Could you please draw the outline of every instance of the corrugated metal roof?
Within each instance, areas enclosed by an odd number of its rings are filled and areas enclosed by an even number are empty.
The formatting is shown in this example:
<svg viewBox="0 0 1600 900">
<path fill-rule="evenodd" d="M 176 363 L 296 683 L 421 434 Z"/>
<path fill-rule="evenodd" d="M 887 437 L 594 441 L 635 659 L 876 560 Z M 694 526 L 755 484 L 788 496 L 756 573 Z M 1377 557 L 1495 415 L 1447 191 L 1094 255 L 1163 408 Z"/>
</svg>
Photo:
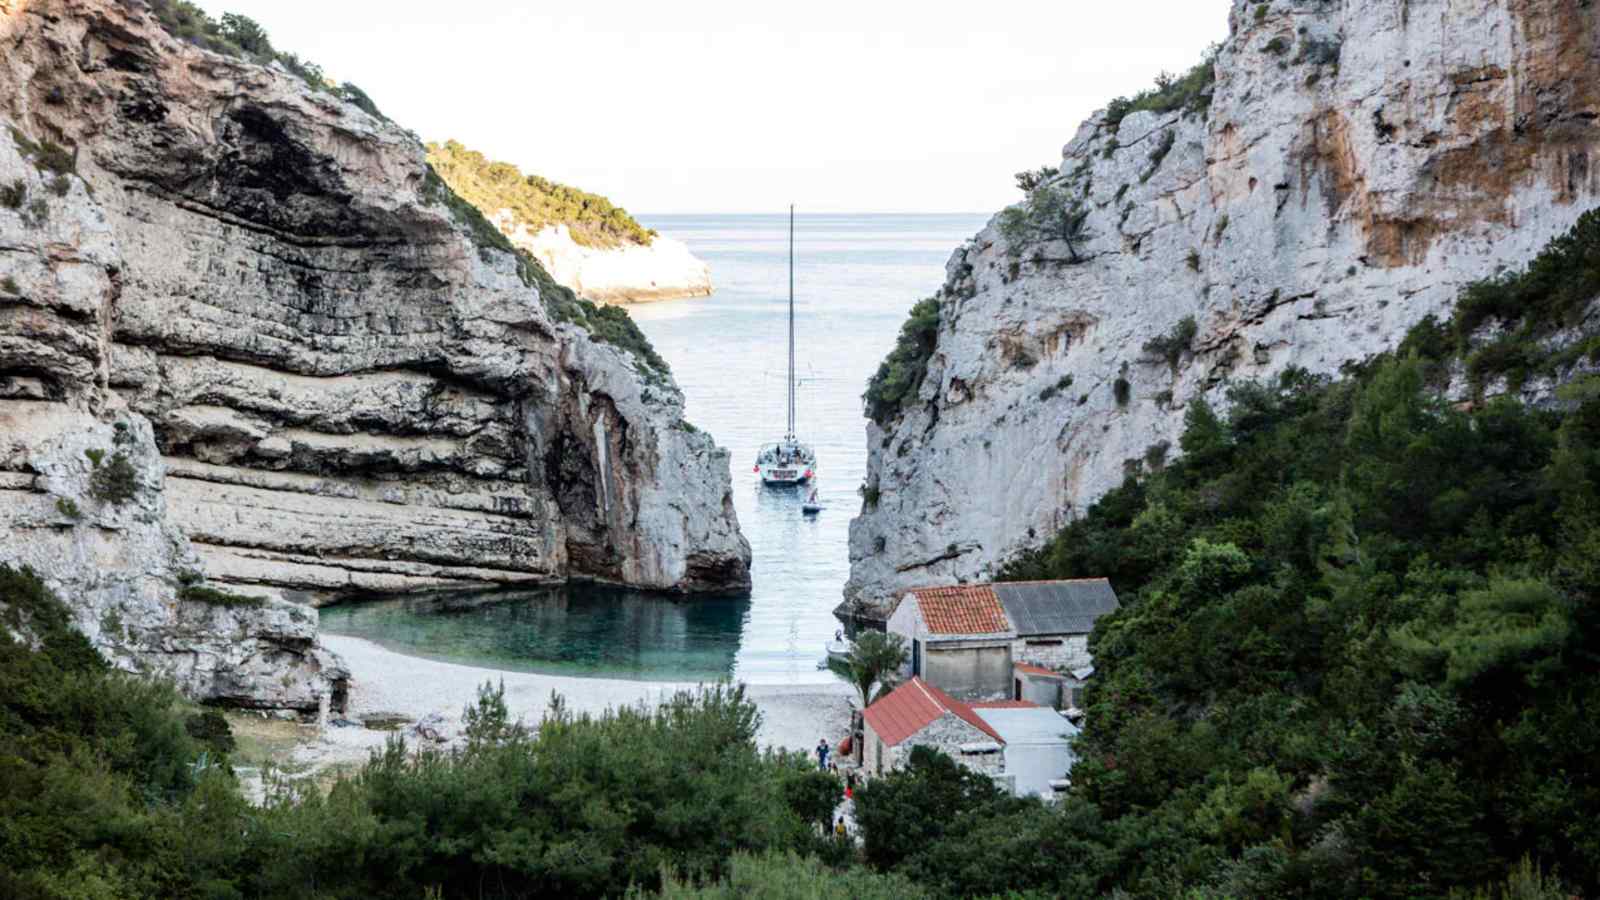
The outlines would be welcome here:
<svg viewBox="0 0 1600 900">
<path fill-rule="evenodd" d="M 952 713 L 989 736 L 1004 744 L 1003 738 L 969 706 L 956 700 L 917 676 L 866 708 L 864 719 L 881 740 L 891 746 L 897 745 L 920 731 L 946 713 Z"/>
<path fill-rule="evenodd" d="M 1079 734 L 1079 728 L 1052 709 L 1031 704 L 1025 707 L 1010 706 L 980 707 L 978 713 L 1008 745 L 1015 743 L 1064 742 Z"/>
<path fill-rule="evenodd" d="M 1033 708 L 1040 708 L 1038 704 L 1024 700 L 991 700 L 987 701 L 974 701 L 969 705 L 975 710 Z"/>
<path fill-rule="evenodd" d="M 1011 632 L 1011 626 L 1001 602 L 990 585 L 980 584 L 927 588 L 920 588 L 910 592 L 916 596 L 924 623 L 929 632 L 937 634 L 989 634 Z"/>
<path fill-rule="evenodd" d="M 1077 634 L 1085 634 L 1091 631 L 1098 618 L 1119 608 L 1117 598 L 1107 579 L 1092 579 L 999 583 L 991 586 L 1018 636 Z"/>
</svg>

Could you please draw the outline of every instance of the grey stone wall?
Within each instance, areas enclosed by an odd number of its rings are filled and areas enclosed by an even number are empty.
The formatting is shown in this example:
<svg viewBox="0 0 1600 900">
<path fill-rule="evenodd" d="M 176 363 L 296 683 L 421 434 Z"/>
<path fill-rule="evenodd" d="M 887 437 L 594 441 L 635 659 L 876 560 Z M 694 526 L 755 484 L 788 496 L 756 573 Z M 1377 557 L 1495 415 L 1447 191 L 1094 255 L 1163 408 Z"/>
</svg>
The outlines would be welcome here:
<svg viewBox="0 0 1600 900">
<path fill-rule="evenodd" d="M 1040 643 L 1054 638 L 1044 638 L 1024 639 L 1020 638 L 1012 642 L 1012 654 L 1015 661 L 1030 663 L 1058 671 L 1068 671 L 1092 664 L 1092 657 L 1089 652 L 1086 635 L 1063 635 L 1060 643 Z"/>
</svg>

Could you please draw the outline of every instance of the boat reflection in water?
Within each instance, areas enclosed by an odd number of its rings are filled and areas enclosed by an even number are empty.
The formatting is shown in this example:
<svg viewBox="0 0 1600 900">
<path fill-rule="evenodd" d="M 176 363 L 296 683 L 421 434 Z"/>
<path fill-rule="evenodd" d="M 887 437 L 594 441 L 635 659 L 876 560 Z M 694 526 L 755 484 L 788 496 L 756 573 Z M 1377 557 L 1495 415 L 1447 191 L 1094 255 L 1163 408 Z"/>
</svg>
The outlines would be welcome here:
<svg viewBox="0 0 1600 900">
<path fill-rule="evenodd" d="M 321 628 L 328 633 L 365 638 L 397 652 L 444 661 L 509 670 L 580 676 L 692 682 L 731 678 L 749 605 L 749 599 L 677 597 L 582 584 L 541 588 L 448 594 L 434 593 L 343 604 L 321 609 Z"/>
</svg>

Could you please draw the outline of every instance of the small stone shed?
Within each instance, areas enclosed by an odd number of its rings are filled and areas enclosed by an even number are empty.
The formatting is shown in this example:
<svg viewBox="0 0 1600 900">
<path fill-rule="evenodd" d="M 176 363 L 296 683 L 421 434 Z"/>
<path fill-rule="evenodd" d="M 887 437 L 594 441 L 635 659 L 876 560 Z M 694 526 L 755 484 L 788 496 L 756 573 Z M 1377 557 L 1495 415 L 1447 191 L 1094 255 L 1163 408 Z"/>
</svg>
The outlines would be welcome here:
<svg viewBox="0 0 1600 900">
<path fill-rule="evenodd" d="M 1003 738 L 968 705 L 918 677 L 914 677 L 871 705 L 864 712 L 863 765 L 869 773 L 880 775 L 903 766 L 915 746 L 925 746 L 945 753 L 963 765 L 994 777 L 1001 777 L 1004 771 Z"/>
<path fill-rule="evenodd" d="M 1013 794 L 1054 798 L 1052 783 L 1066 778 L 1074 761 L 1069 743 L 1079 730 L 1056 711 L 1027 701 L 1010 700 L 963 702 L 916 677 L 868 707 L 864 715 L 864 765 L 871 774 L 880 775 L 904 766 L 913 748 L 921 745 L 944 753 L 965 767 L 987 775 Z"/>
<path fill-rule="evenodd" d="M 1057 708 L 1072 704 L 1071 686 L 1038 684 L 1038 692 L 1025 698 L 1016 667 L 1019 662 L 1052 672 L 1066 673 L 1092 665 L 1087 639 L 1099 617 L 1119 608 L 1115 593 L 1106 579 L 1085 579 L 962 585 L 916 589 L 905 594 L 887 623 L 887 631 L 904 636 L 911 652 L 905 675 L 918 677 L 962 699 L 1030 699 Z"/>
</svg>

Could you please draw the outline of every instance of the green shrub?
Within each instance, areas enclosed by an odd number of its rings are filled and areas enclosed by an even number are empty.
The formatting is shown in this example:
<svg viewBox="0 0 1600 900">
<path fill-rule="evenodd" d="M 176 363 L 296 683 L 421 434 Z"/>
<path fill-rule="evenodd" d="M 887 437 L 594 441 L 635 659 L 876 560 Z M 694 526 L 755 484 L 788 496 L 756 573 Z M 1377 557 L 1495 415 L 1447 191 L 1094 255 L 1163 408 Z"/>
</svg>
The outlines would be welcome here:
<svg viewBox="0 0 1600 900">
<path fill-rule="evenodd" d="M 1124 117 L 1132 112 L 1149 111 L 1164 113 L 1182 110 L 1188 113 L 1202 112 L 1209 108 L 1215 77 L 1215 65 L 1220 45 L 1209 47 L 1202 61 L 1180 77 L 1164 72 L 1159 76 L 1155 87 L 1140 93 L 1131 98 L 1116 98 L 1106 107 L 1105 122 L 1115 132 Z"/>
<path fill-rule="evenodd" d="M 880 488 L 876 486 L 869 486 L 864 484 L 857 490 L 863 496 L 864 507 L 869 510 L 877 508 L 881 497 Z"/>
<path fill-rule="evenodd" d="M 1186 316 L 1173 326 L 1171 330 L 1148 341 L 1143 346 L 1144 352 L 1158 359 L 1165 360 L 1169 366 L 1176 367 L 1183 354 L 1189 350 L 1198 332 L 1196 319 L 1192 316 Z"/>
<path fill-rule="evenodd" d="M 180 600 L 212 606 L 234 608 L 261 607 L 265 602 L 264 598 L 237 594 L 197 584 L 185 584 L 179 587 L 178 596 Z"/>
<path fill-rule="evenodd" d="M 70 192 L 71 182 L 67 176 L 63 175 L 58 175 L 50 182 L 49 187 L 52 193 L 59 197 L 64 197 Z"/>
<path fill-rule="evenodd" d="M 1126 407 L 1131 398 L 1131 384 L 1124 376 L 1119 376 L 1115 381 L 1113 386 L 1114 398 L 1118 407 Z"/>
<path fill-rule="evenodd" d="M 55 505 L 58 512 L 63 515 L 75 520 L 82 518 L 82 513 L 75 501 L 70 498 L 63 497 L 58 498 Z"/>
<path fill-rule="evenodd" d="M 1030 193 L 1037 189 L 1059 174 L 1058 167 L 1045 166 L 1036 170 L 1032 170 L 1016 173 L 1015 180 L 1017 187 L 1025 193 Z"/>
<path fill-rule="evenodd" d="M 1495 378 L 1505 376 L 1514 390 L 1532 375 L 1555 375 L 1589 352 L 1589 345 L 1580 340 L 1565 352 L 1552 351 L 1545 344 L 1560 331 L 1579 327 L 1592 301 L 1600 295 L 1600 209 L 1585 212 L 1570 230 L 1550 241 L 1526 268 L 1473 283 L 1461 293 L 1447 331 L 1431 319 L 1427 320 L 1426 335 L 1415 328 L 1405 343 L 1436 364 L 1452 356 L 1466 360 L 1467 374 L 1478 391 Z M 1485 341 L 1477 339 L 1478 332 L 1491 323 L 1499 323 L 1499 333 Z M 1442 373 L 1444 365 L 1434 365 L 1431 372 Z"/>
<path fill-rule="evenodd" d="M 24 223 L 31 228 L 38 228 L 47 223 L 50 217 L 50 208 L 43 198 L 36 197 L 27 206 L 23 218 Z"/>
<path fill-rule="evenodd" d="M 914 900 L 930 896 L 923 888 L 903 876 L 877 873 L 858 867 L 840 870 L 815 857 L 801 857 L 792 852 L 785 854 L 770 853 L 760 857 L 740 852 L 731 858 L 728 874 L 714 883 L 697 886 L 693 880 L 676 873 L 665 874 L 659 894 L 648 894 L 636 887 L 627 894 L 630 900 L 658 897 L 664 900 L 738 900 L 742 898 L 760 898 L 764 900 L 816 900 L 835 897 L 856 900 Z"/>
<path fill-rule="evenodd" d="M 916 302 L 902 327 L 895 346 L 870 379 L 863 397 L 869 418 L 884 428 L 914 401 L 926 375 L 927 365 L 936 346 L 940 320 L 940 302 L 935 296 Z"/>
<path fill-rule="evenodd" d="M 537 232 L 547 225 L 566 223 L 575 242 L 586 246 L 613 247 L 628 244 L 649 245 L 656 233 L 643 227 L 624 210 L 603 197 L 533 175 L 524 176 L 513 164 L 493 161 L 453 140 L 428 145 L 428 161 L 433 170 L 454 192 L 478 209 L 491 214 L 501 209 L 510 209 L 517 222 Z"/>
<path fill-rule="evenodd" d="M 1048 386 L 1041 391 L 1039 398 L 1042 401 L 1047 401 L 1058 393 L 1070 388 L 1073 382 L 1073 378 L 1071 374 L 1065 374 L 1055 384 Z"/>
<path fill-rule="evenodd" d="M 1062 241 L 1068 249 L 1070 263 L 1082 262 L 1077 249 L 1092 236 L 1088 226 L 1089 210 L 1069 187 L 1048 185 L 1035 190 L 1021 203 L 1004 210 L 999 217 L 998 228 L 1007 245 L 1007 253 L 1014 257 L 1020 255 L 1026 247 L 1048 241 Z"/>
<path fill-rule="evenodd" d="M 1159 169 L 1162 163 L 1174 146 L 1176 138 L 1176 129 L 1168 129 L 1162 133 L 1161 137 L 1157 143 L 1151 150 L 1148 156 L 1150 167 L 1140 177 L 1141 184 L 1147 182 Z"/>
<path fill-rule="evenodd" d="M 0 292 L 12 295 L 19 295 L 22 293 L 20 288 L 14 277 L 8 275 L 0 279 Z"/>
<path fill-rule="evenodd" d="M 1186 256 L 1186 265 L 1193 271 L 1198 272 L 1201 267 L 1201 258 L 1199 253 L 1196 249 L 1191 249 Z"/>
<path fill-rule="evenodd" d="M 27 188 L 25 181 L 21 179 L 17 179 L 8 184 L 0 184 L 0 206 L 14 210 L 21 209 L 26 200 Z"/>
<path fill-rule="evenodd" d="M 133 498 L 138 490 L 137 472 L 123 452 L 116 452 L 102 465 L 99 458 L 91 455 L 91 459 L 95 464 L 90 480 L 90 494 L 100 501 L 119 505 Z M 90 450 L 85 452 L 102 454 L 105 452 Z"/>
<path fill-rule="evenodd" d="M 62 147 L 47 139 L 35 142 L 19 129 L 13 126 L 9 129 L 14 142 L 23 156 L 29 158 L 37 170 L 61 176 L 76 170 L 76 152 Z"/>
<path fill-rule="evenodd" d="M 1263 51 L 1269 54 L 1276 55 L 1281 55 L 1287 52 L 1292 45 L 1290 41 L 1282 36 L 1271 38 L 1263 47 Z"/>
</svg>

